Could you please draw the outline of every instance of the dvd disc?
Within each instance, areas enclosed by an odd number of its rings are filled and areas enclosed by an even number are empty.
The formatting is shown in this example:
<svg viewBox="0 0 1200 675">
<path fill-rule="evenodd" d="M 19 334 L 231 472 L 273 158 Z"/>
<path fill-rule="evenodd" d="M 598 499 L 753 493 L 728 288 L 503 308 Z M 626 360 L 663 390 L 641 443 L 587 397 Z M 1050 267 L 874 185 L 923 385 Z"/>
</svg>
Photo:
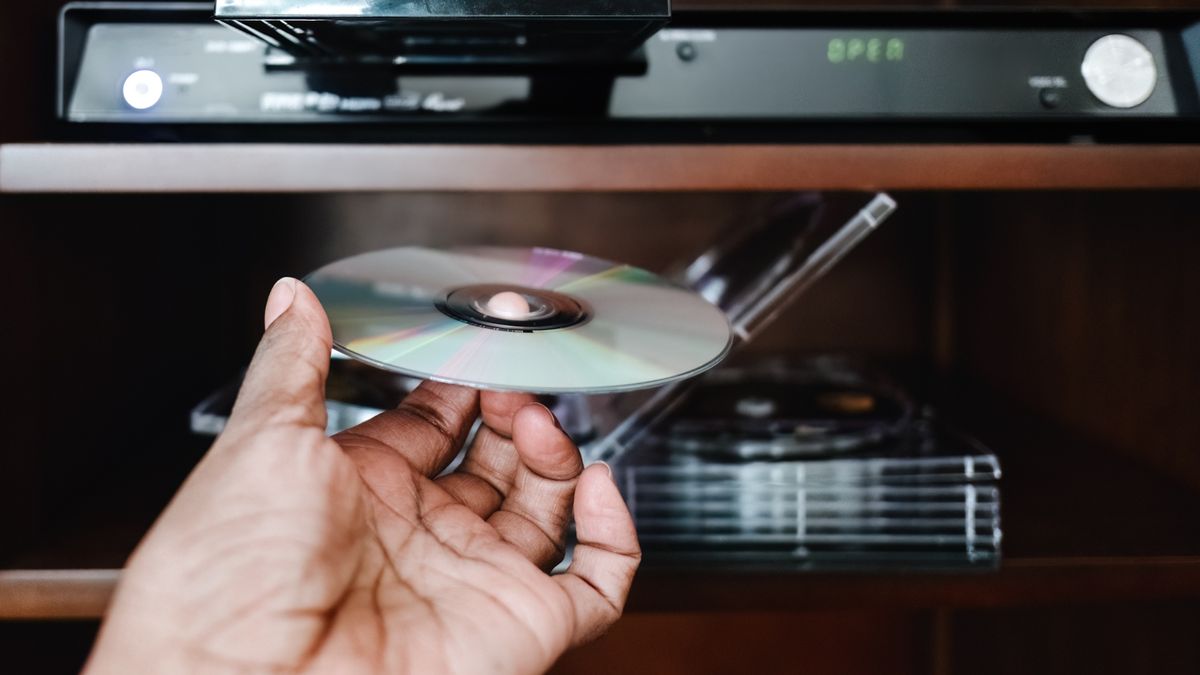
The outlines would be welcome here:
<svg viewBox="0 0 1200 675">
<path fill-rule="evenodd" d="M 606 393 L 651 387 L 694 376 L 716 365 L 729 351 L 732 335 L 725 314 L 702 298 L 647 271 L 570 252 L 541 248 L 480 247 L 443 250 L 409 247 L 366 253 L 327 265 L 304 279 L 321 301 L 331 321 L 335 348 L 351 357 L 382 368 L 417 377 L 487 389 L 545 393 Z"/>
</svg>

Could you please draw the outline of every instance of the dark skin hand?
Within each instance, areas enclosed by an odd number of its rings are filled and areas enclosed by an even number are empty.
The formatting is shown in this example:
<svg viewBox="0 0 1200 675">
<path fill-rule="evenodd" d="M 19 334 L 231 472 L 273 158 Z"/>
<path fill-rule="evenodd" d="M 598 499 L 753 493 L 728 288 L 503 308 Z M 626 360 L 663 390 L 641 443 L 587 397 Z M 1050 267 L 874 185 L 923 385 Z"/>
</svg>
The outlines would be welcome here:
<svg viewBox="0 0 1200 675">
<path fill-rule="evenodd" d="M 267 328 L 226 429 L 132 556 L 86 670 L 93 673 L 173 672 L 532 673 L 547 670 L 566 649 L 597 637 L 618 618 L 641 556 L 633 523 L 606 465 L 583 466 L 580 453 L 546 409 L 525 395 L 492 393 L 425 382 L 397 408 L 332 438 L 326 437 L 323 393 L 332 341 L 328 321 L 314 294 L 299 281 L 284 279 L 273 290 L 265 311 Z M 569 571 L 553 576 L 547 573 L 560 559 L 572 510 L 579 540 Z M 484 421 L 460 469 L 436 478 L 455 456 L 478 415 Z"/>
</svg>

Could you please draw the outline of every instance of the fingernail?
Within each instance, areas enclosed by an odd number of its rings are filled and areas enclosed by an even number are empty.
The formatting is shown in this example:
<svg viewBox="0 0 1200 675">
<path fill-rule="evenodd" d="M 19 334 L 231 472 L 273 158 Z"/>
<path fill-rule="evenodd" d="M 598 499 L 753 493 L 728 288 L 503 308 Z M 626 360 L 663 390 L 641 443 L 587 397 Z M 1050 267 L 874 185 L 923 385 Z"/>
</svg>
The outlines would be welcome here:
<svg viewBox="0 0 1200 675">
<path fill-rule="evenodd" d="M 297 279 L 285 277 L 276 282 L 269 295 L 264 312 L 264 328 L 268 328 L 276 320 L 291 307 L 296 295 Z"/>
<path fill-rule="evenodd" d="M 538 402 L 536 404 L 544 409 L 550 417 L 554 425 L 561 431 L 564 430 L 560 422 L 557 417 L 551 409 L 546 405 L 542 403 Z"/>
<path fill-rule="evenodd" d="M 612 467 L 606 462 L 602 461 L 598 461 L 594 464 L 604 467 L 607 472 L 609 479 L 615 481 Z"/>
</svg>

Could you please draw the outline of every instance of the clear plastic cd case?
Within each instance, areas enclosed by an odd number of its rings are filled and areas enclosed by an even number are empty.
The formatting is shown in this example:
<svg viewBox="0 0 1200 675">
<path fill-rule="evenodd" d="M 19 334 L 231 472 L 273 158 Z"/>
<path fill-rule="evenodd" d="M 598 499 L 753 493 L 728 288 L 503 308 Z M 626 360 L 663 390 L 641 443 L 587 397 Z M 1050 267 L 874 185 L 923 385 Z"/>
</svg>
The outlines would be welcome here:
<svg viewBox="0 0 1200 675">
<path fill-rule="evenodd" d="M 619 466 L 619 482 L 636 521 L 647 566 L 760 567 L 806 570 L 921 570 L 986 569 L 998 565 L 1000 552 L 1000 467 L 997 458 L 971 439 L 948 430 L 927 412 L 894 435 L 847 452 L 830 445 L 826 457 L 813 456 L 811 443 L 795 459 L 739 461 L 734 446 L 725 460 L 673 452 L 659 437 L 630 454 Z"/>
<path fill-rule="evenodd" d="M 647 567 L 870 571 L 944 571 L 990 569 L 1000 563 L 1000 461 L 983 446 L 946 426 L 903 387 L 854 360 L 827 356 L 795 362 L 765 359 L 740 368 L 723 367 L 697 377 L 642 391 L 597 395 L 561 394 L 547 399 L 565 429 L 580 446 L 587 461 L 608 460 L 635 519 Z M 667 277 L 719 308 L 734 331 L 733 351 L 745 344 L 892 213 L 896 204 L 884 194 L 859 202 L 800 193 L 782 200 L 766 213 L 731 228 L 711 248 L 693 260 L 681 262 Z M 328 383 L 329 433 L 345 429 L 397 403 L 419 380 L 344 358 L 335 358 Z M 236 383 L 208 398 L 192 414 L 194 431 L 219 434 L 237 393 Z M 523 269 L 547 268 L 539 260 Z"/>
</svg>

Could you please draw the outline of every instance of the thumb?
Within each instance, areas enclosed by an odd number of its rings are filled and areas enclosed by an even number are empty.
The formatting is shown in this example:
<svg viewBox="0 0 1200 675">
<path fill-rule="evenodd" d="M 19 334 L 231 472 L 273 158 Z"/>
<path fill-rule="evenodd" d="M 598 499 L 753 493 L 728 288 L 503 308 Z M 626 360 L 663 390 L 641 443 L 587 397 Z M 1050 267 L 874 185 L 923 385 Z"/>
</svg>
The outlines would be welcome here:
<svg viewBox="0 0 1200 675">
<path fill-rule="evenodd" d="M 315 295 L 304 283 L 292 278 L 282 278 L 273 288 L 267 301 L 264 318 L 267 328 L 248 370 L 228 425 L 228 430 L 250 432 L 265 426 L 293 426 L 325 428 L 326 418 L 324 390 L 329 368 L 332 343 L 331 329 L 324 311 Z"/>
</svg>

